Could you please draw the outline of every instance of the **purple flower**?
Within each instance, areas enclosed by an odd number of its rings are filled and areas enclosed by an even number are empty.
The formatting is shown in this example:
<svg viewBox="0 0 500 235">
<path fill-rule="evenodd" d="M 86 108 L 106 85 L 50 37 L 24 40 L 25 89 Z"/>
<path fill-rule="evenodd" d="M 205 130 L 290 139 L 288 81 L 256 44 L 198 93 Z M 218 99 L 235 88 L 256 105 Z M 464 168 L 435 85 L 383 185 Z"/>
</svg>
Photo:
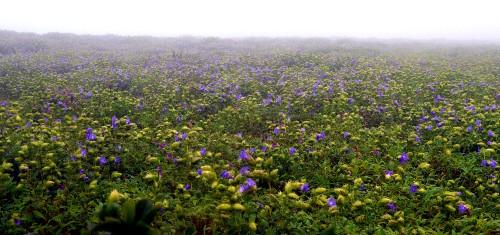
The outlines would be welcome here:
<svg viewBox="0 0 500 235">
<path fill-rule="evenodd" d="M 80 169 L 79 172 L 80 175 L 83 175 L 85 173 L 84 169 Z"/>
<path fill-rule="evenodd" d="M 469 212 L 469 208 L 463 203 L 460 203 L 458 206 L 458 211 L 460 215 L 461 213 L 461 215 Z"/>
<path fill-rule="evenodd" d="M 334 88 L 331 84 L 328 89 L 328 93 L 331 94 L 335 93 L 334 92 Z"/>
<path fill-rule="evenodd" d="M 127 124 L 125 125 L 130 125 L 131 123 L 131 121 L 129 117 L 127 115 L 126 119 L 125 123 Z"/>
<path fill-rule="evenodd" d="M 235 136 L 239 138 L 243 138 L 243 136 L 242 132 L 238 132 Z"/>
<path fill-rule="evenodd" d="M 16 223 L 14 224 L 18 226 L 21 225 L 21 220 L 16 218 L 14 221 Z"/>
<path fill-rule="evenodd" d="M 92 97 L 92 92 L 91 91 L 87 91 L 85 94 L 85 98 L 87 98 L 87 99 Z"/>
<path fill-rule="evenodd" d="M 494 137 L 495 135 L 495 134 L 492 130 L 488 130 L 488 132 L 487 133 L 489 137 Z"/>
<path fill-rule="evenodd" d="M 239 190 L 237 190 L 241 193 L 244 193 L 256 187 L 256 183 L 253 179 L 249 178 L 245 181 L 245 183 L 244 184 L 240 184 Z"/>
<path fill-rule="evenodd" d="M 316 140 L 318 141 L 322 140 L 326 138 L 326 136 L 325 132 L 322 132 L 316 135 Z"/>
<path fill-rule="evenodd" d="M 416 136 L 415 138 L 415 142 L 420 143 L 421 141 L 421 140 L 420 136 Z"/>
<path fill-rule="evenodd" d="M 187 139 L 188 136 L 187 133 L 182 133 L 181 137 L 183 140 Z"/>
<path fill-rule="evenodd" d="M 114 130 L 115 129 L 118 127 L 117 124 L 117 117 L 114 115 L 113 114 L 111 121 L 111 126 Z"/>
<path fill-rule="evenodd" d="M 281 104 L 282 100 L 281 96 L 279 95 L 278 95 L 275 100 L 275 103 Z"/>
<path fill-rule="evenodd" d="M 89 128 L 86 129 L 86 135 L 85 135 L 87 140 L 89 141 L 93 141 L 96 140 L 96 136 L 93 132 L 93 129 L 89 127 Z"/>
<path fill-rule="evenodd" d="M 394 174 L 392 170 L 386 170 L 384 171 L 385 177 L 390 177 Z"/>
<path fill-rule="evenodd" d="M 239 171 L 241 175 L 247 175 L 249 173 L 250 169 L 250 168 L 249 166 L 245 166 L 243 167 L 239 170 Z"/>
<path fill-rule="evenodd" d="M 433 128 L 432 125 L 428 125 L 424 128 L 427 129 L 425 130 L 432 131 Z"/>
<path fill-rule="evenodd" d="M 434 102 L 436 103 L 440 103 L 439 102 L 444 100 L 444 97 L 440 95 L 438 95 L 434 98 Z"/>
<path fill-rule="evenodd" d="M 475 125 L 478 127 L 482 126 L 481 125 L 481 120 L 477 119 L 476 121 L 475 119 Z"/>
<path fill-rule="evenodd" d="M 296 148 L 294 147 L 290 147 L 289 149 L 289 153 L 290 155 L 294 155 L 296 152 Z"/>
<path fill-rule="evenodd" d="M 189 184 L 185 184 L 184 189 L 186 190 L 190 190 L 191 189 L 191 185 Z"/>
<path fill-rule="evenodd" d="M 202 85 L 200 85 L 199 90 L 202 92 L 207 92 L 208 90 L 206 86 Z"/>
<path fill-rule="evenodd" d="M 5 107 L 7 106 L 7 101 L 3 100 L 5 101 L 1 101 L 0 104 L 0 106 Z"/>
<path fill-rule="evenodd" d="M 247 161 L 250 159 L 249 155 L 245 149 L 244 149 L 240 151 L 239 158 L 240 160 Z"/>
<path fill-rule="evenodd" d="M 246 180 L 246 184 L 250 187 L 256 187 L 256 183 L 253 179 L 249 178 Z"/>
<path fill-rule="evenodd" d="M 473 105 L 469 105 L 471 106 L 467 106 L 465 109 L 468 111 L 474 112 L 475 114 L 476 107 Z"/>
<path fill-rule="evenodd" d="M 492 158 L 491 157 L 490 162 L 489 164 L 491 168 L 496 168 L 497 164 L 497 162 Z"/>
<path fill-rule="evenodd" d="M 480 164 L 480 166 L 485 167 L 489 166 L 488 165 L 488 161 L 484 159 L 483 159 Z"/>
<path fill-rule="evenodd" d="M 400 164 L 405 164 L 409 159 L 409 157 L 407 153 L 405 152 L 403 152 L 400 156 L 399 160 Z"/>
<path fill-rule="evenodd" d="M 473 128 L 470 124 L 466 129 L 466 130 L 468 133 L 472 132 Z"/>
<path fill-rule="evenodd" d="M 156 168 L 156 173 L 157 171 L 158 175 L 163 176 L 163 171 L 161 167 L 161 166 L 158 165 Z M 175 160 L 174 158 L 174 162 L 175 164 Z"/>
<path fill-rule="evenodd" d="M 397 209 L 397 207 L 395 203 L 391 202 L 390 201 L 387 205 L 387 207 L 391 212 L 395 212 Z"/>
<path fill-rule="evenodd" d="M 414 183 L 413 182 L 410 186 L 410 190 L 409 188 L 410 193 L 416 193 L 418 189 L 418 186 Z"/>
<path fill-rule="evenodd" d="M 224 170 L 220 175 L 221 178 L 226 179 L 230 179 L 234 177 L 226 170 Z"/>
<path fill-rule="evenodd" d="M 201 156 L 205 156 L 207 152 L 206 148 L 201 148 L 200 152 Z"/>
<path fill-rule="evenodd" d="M 197 174 L 200 175 L 203 173 L 202 169 L 197 169 Z"/>
<path fill-rule="evenodd" d="M 305 183 L 300 186 L 300 192 L 301 190 L 304 194 L 305 193 L 309 191 L 309 184 L 307 183 Z"/>
<path fill-rule="evenodd" d="M 83 179 L 84 182 L 87 182 L 91 179 L 87 176 L 85 176 Z"/>
<path fill-rule="evenodd" d="M 273 131 L 273 132 L 275 135 L 279 135 L 280 131 L 278 127 L 275 127 Z"/>
<path fill-rule="evenodd" d="M 87 150 L 85 148 L 81 148 L 81 155 L 82 157 L 86 157 L 87 155 Z"/>
<path fill-rule="evenodd" d="M 122 161 L 121 157 L 120 156 L 116 156 L 114 160 L 115 165 L 116 164 L 120 164 Z"/>
<path fill-rule="evenodd" d="M 262 152 L 266 152 L 267 150 L 267 146 L 262 146 L 261 149 Z"/>
<path fill-rule="evenodd" d="M 327 204 L 331 209 L 331 207 L 335 207 L 337 206 L 336 201 L 333 197 L 330 197 L 329 199 L 328 197 Z"/>
<path fill-rule="evenodd" d="M 344 131 L 343 134 L 343 138 L 345 139 L 349 137 L 350 135 L 350 133 L 346 131 Z"/>
<path fill-rule="evenodd" d="M 102 156 L 99 158 L 99 162 L 101 166 L 105 165 L 107 162 L 107 160 L 105 156 Z"/>
</svg>

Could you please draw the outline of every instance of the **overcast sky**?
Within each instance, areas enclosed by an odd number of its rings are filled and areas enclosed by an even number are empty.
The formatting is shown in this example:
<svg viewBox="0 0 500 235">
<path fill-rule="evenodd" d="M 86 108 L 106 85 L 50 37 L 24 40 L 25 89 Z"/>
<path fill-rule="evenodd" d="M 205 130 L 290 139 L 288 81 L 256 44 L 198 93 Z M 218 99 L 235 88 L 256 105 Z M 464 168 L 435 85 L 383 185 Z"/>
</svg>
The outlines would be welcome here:
<svg viewBox="0 0 500 235">
<path fill-rule="evenodd" d="M 422 39 L 435 38 L 489 40 L 500 40 L 500 0 L 360 0 L 330 1 L 308 0 L 180 0 L 175 1 L 163 0 L 142 0 L 138 1 L 120 0 L 0 0 L 0 29 L 39 33 L 54 32 L 66 32 L 82 34 L 108 34 L 131 35 L 174 36 L 192 35 L 197 36 L 240 37 L 251 36 L 284 36 L 323 37 L 338 36 L 342 37 L 413 38 Z"/>
</svg>

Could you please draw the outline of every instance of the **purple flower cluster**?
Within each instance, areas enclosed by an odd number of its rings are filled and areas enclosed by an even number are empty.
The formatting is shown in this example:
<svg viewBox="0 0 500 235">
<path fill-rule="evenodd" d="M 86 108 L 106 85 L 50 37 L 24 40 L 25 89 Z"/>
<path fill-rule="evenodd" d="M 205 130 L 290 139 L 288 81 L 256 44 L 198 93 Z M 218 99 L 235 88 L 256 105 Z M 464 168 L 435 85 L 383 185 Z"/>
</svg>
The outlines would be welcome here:
<svg viewBox="0 0 500 235">
<path fill-rule="evenodd" d="M 96 136 L 93 132 L 93 129 L 89 127 L 89 128 L 86 129 L 86 136 L 85 134 L 86 140 L 91 141 L 92 141 L 96 140 Z"/>
<path fill-rule="evenodd" d="M 249 178 L 248 177 L 244 184 L 240 184 L 239 190 L 237 190 L 241 193 L 244 193 L 250 191 L 248 190 L 255 189 L 256 187 L 256 183 L 253 179 Z"/>
</svg>

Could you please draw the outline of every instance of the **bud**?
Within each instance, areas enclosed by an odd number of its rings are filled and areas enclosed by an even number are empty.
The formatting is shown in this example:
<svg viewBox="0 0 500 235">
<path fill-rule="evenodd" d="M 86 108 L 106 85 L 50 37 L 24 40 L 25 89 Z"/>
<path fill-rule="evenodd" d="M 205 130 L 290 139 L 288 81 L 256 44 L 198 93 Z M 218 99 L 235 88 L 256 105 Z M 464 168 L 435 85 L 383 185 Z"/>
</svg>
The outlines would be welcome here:
<svg viewBox="0 0 500 235">
<path fill-rule="evenodd" d="M 89 184 L 89 188 L 91 189 L 95 189 L 97 186 L 97 180 L 95 180 L 91 181 L 91 183 Z"/>
<path fill-rule="evenodd" d="M 352 205 L 352 207 L 354 210 L 359 208 L 359 207 L 363 206 L 363 203 L 360 201 L 359 200 L 355 201 Z"/>
<path fill-rule="evenodd" d="M 389 203 L 393 201 L 392 200 L 388 198 L 383 198 L 379 200 L 380 205 L 381 204 L 385 204 L 384 205 Z"/>
<path fill-rule="evenodd" d="M 111 175 L 113 179 L 114 178 L 118 178 L 121 177 L 122 173 L 115 171 L 113 171 Z"/>
<path fill-rule="evenodd" d="M 418 167 L 418 168 L 423 169 L 428 169 L 430 166 L 430 164 L 426 162 L 422 162 L 424 163 L 420 163 Z"/>
<path fill-rule="evenodd" d="M 223 204 L 219 204 L 216 208 L 218 210 L 229 210 L 231 209 L 231 205 L 226 203 L 221 203 Z"/>
<path fill-rule="evenodd" d="M 44 187 L 48 187 L 47 188 L 52 186 L 56 183 L 55 182 L 51 180 L 47 180 L 44 185 L 46 186 Z"/>
<path fill-rule="evenodd" d="M 320 194 L 326 192 L 326 188 L 320 187 L 318 188 L 317 188 L 313 190 L 312 189 L 312 194 Z"/>
<path fill-rule="evenodd" d="M 142 178 L 149 181 L 151 180 L 154 180 L 157 176 L 157 174 L 150 172 L 149 172 Z"/>
<path fill-rule="evenodd" d="M 254 222 L 250 222 L 249 225 L 250 230 L 255 231 L 257 230 L 257 224 Z"/>
<path fill-rule="evenodd" d="M 121 195 L 115 188 L 109 195 L 108 197 L 108 201 L 111 202 L 118 202 L 120 200 L 121 196 Z"/>
<path fill-rule="evenodd" d="M 355 220 L 357 223 L 361 223 L 365 220 L 365 216 L 363 215 L 359 215 L 361 216 L 357 216 L 355 219 Z"/>
<path fill-rule="evenodd" d="M 234 210 L 238 210 L 243 211 L 246 209 L 243 205 L 239 203 L 236 203 L 232 205 L 232 207 Z"/>
<path fill-rule="evenodd" d="M 337 198 L 337 204 L 343 204 L 345 201 L 345 197 L 343 195 L 339 195 Z"/>
<path fill-rule="evenodd" d="M 391 220 L 392 218 L 393 217 L 389 214 L 383 214 L 385 215 L 381 216 L 382 219 L 387 220 Z"/>
<path fill-rule="evenodd" d="M 447 209 L 451 212 L 455 212 L 456 211 L 455 207 L 449 204 L 446 205 L 446 209 Z"/>
</svg>

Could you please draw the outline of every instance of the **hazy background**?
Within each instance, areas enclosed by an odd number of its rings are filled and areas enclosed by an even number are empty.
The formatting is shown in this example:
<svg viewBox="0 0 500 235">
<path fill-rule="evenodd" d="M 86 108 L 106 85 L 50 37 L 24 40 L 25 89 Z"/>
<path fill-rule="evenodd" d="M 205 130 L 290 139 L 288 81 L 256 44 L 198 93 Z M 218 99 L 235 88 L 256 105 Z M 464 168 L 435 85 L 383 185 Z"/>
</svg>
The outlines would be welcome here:
<svg viewBox="0 0 500 235">
<path fill-rule="evenodd" d="M 121 0 L 49 0 L 45 1 L 33 0 L 1 0 L 0 5 L 0 29 L 39 33 L 56 32 L 84 34 L 149 35 L 154 36 L 181 36 L 254 37 L 264 36 L 269 37 L 349 37 L 372 38 L 455 39 L 500 41 L 500 1 L 490 0 L 420 0 L 416 1 L 396 0 L 360 1 L 362 0 L 336 1 L 302 0 L 253 0 L 249 1 L 227 0 L 191 0 L 163 1 L 143 0 L 139 1 Z"/>
</svg>

